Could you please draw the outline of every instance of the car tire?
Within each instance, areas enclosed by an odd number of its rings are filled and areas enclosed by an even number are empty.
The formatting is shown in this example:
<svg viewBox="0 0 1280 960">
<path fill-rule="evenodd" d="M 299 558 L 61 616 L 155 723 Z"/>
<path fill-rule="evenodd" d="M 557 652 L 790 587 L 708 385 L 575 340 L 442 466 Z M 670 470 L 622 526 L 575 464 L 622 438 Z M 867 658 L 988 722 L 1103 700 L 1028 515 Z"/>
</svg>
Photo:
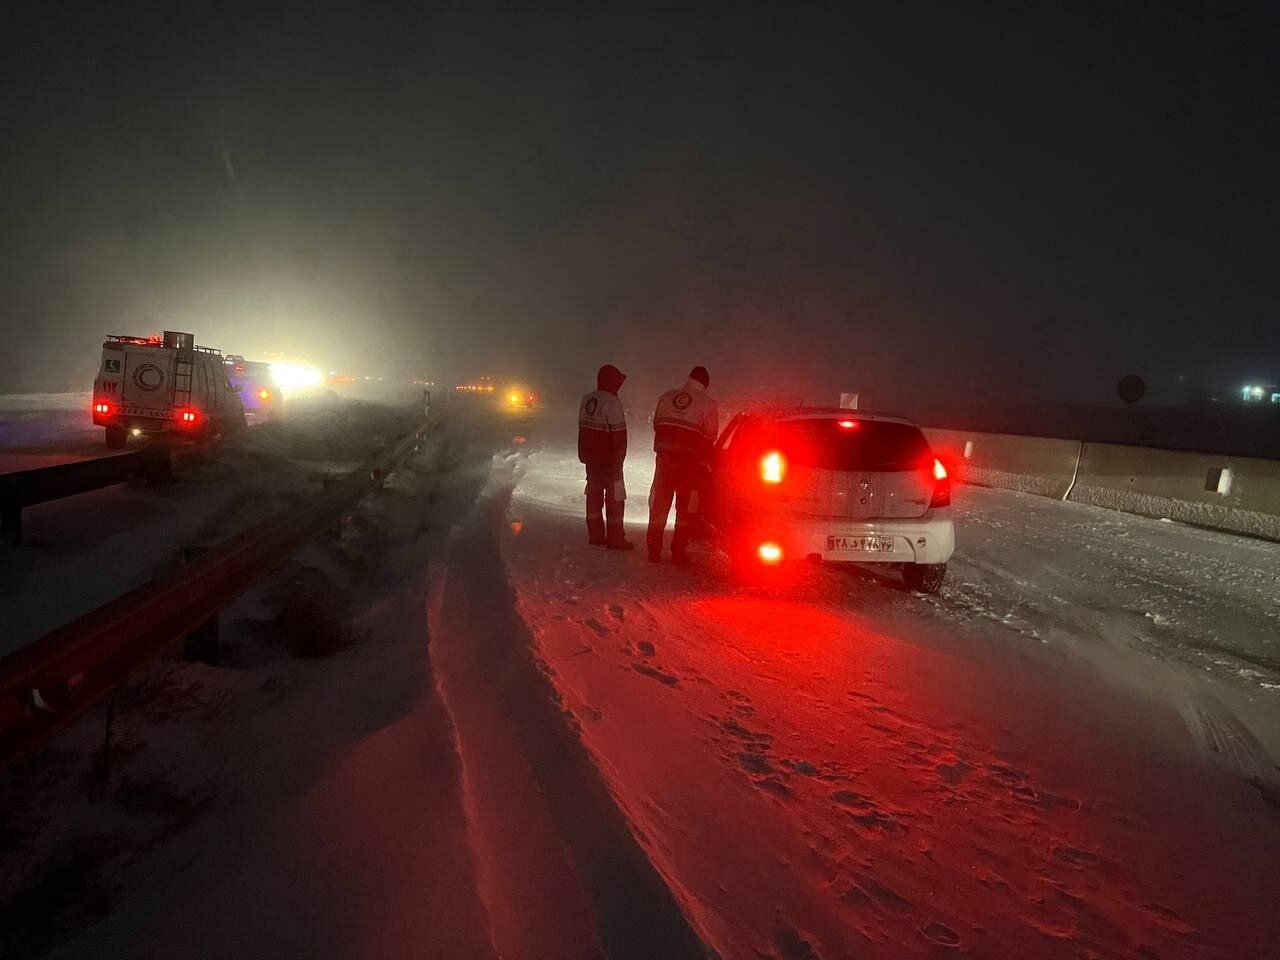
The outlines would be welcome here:
<svg viewBox="0 0 1280 960">
<path fill-rule="evenodd" d="M 903 578 L 908 589 L 925 594 L 934 594 L 940 589 L 945 576 L 947 564 L 928 564 L 906 563 L 903 567 Z"/>
<path fill-rule="evenodd" d="M 105 438 L 106 446 L 110 449 L 121 449 L 126 446 L 127 438 L 127 434 L 125 428 L 116 426 L 110 426 L 105 428 Z"/>
</svg>

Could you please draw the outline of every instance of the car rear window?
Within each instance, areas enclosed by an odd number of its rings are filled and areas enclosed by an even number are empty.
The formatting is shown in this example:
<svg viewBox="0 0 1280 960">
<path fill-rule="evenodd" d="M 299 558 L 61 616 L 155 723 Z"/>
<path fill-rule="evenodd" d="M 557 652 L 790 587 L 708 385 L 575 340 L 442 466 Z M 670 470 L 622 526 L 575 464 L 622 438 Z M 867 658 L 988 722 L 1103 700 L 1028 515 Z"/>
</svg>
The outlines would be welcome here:
<svg viewBox="0 0 1280 960">
<path fill-rule="evenodd" d="M 929 464 L 930 448 L 920 429 L 910 424 L 869 420 L 841 420 L 837 418 L 805 418 L 762 425 L 753 445 L 777 447 L 793 465 L 821 469 L 844 471 L 903 471 L 919 469 Z M 840 426 L 841 422 L 855 424 L 851 427 Z"/>
</svg>

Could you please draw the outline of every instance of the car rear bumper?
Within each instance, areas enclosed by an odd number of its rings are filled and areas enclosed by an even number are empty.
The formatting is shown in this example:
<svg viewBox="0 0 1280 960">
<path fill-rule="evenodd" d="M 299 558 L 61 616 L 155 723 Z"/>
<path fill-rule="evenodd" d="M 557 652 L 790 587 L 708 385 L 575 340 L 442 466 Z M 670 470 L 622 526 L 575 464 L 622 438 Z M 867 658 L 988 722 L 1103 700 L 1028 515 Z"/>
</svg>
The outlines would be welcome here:
<svg viewBox="0 0 1280 960">
<path fill-rule="evenodd" d="M 134 416 L 113 414 L 103 415 L 95 413 L 93 417 L 93 425 L 105 427 L 117 427 L 127 430 L 139 429 L 146 433 L 178 432 L 177 426 L 168 418 Z"/>
<path fill-rule="evenodd" d="M 788 517 L 785 524 L 760 523 L 749 534 L 753 549 L 764 543 L 772 543 L 780 547 L 786 560 L 817 560 L 836 563 L 910 563 L 935 564 L 948 562 L 955 549 L 954 523 L 944 510 L 933 510 L 923 518 L 864 521 Z"/>
</svg>

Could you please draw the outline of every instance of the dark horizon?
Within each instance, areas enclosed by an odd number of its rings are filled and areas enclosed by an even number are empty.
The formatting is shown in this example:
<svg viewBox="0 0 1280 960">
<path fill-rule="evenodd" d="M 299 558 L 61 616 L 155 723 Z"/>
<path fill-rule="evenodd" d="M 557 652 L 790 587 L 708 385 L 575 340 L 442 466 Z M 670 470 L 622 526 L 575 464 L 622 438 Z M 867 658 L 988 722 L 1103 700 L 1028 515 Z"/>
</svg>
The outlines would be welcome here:
<svg viewBox="0 0 1280 960">
<path fill-rule="evenodd" d="M 9 347 L 0 392 L 89 387 L 102 334 L 190 328 L 201 342 L 246 355 L 277 349 L 372 375 L 519 377 L 547 389 L 585 390 L 599 362 L 618 362 L 638 392 L 657 391 L 704 362 L 722 390 L 772 389 L 818 396 L 853 388 L 898 402 L 1113 403 L 1116 379 L 1134 371 L 1154 387 L 1280 377 L 1277 246 L 1274 10 L 1230 11 L 1186 5 L 1083 11 L 963 10 L 947 5 L 749 15 L 428 11 L 193 12 L 149 4 L 126 12 L 66 7 L 33 11 L 9 35 L 3 90 L 7 149 L 0 178 L 0 328 Z"/>
</svg>

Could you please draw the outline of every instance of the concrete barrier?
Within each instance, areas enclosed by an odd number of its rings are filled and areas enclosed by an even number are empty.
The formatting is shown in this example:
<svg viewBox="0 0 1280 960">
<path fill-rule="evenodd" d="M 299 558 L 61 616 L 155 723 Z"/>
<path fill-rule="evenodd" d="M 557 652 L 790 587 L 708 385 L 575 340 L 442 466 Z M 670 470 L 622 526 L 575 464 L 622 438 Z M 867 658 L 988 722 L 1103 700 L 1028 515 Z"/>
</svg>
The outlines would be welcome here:
<svg viewBox="0 0 1280 960">
<path fill-rule="evenodd" d="M 1079 441 L 1000 434 L 992 434 L 931 428 L 923 429 L 935 453 L 943 462 L 956 480 L 964 483 L 1008 489 L 1062 499 L 1071 487 L 1080 458 L 1082 445 Z"/>
<path fill-rule="evenodd" d="M 1280 540 L 1280 461 L 1225 456 L 1096 443 L 1085 443 L 1071 500 L 1154 517 L 1167 518 L 1214 528 Z"/>
</svg>

